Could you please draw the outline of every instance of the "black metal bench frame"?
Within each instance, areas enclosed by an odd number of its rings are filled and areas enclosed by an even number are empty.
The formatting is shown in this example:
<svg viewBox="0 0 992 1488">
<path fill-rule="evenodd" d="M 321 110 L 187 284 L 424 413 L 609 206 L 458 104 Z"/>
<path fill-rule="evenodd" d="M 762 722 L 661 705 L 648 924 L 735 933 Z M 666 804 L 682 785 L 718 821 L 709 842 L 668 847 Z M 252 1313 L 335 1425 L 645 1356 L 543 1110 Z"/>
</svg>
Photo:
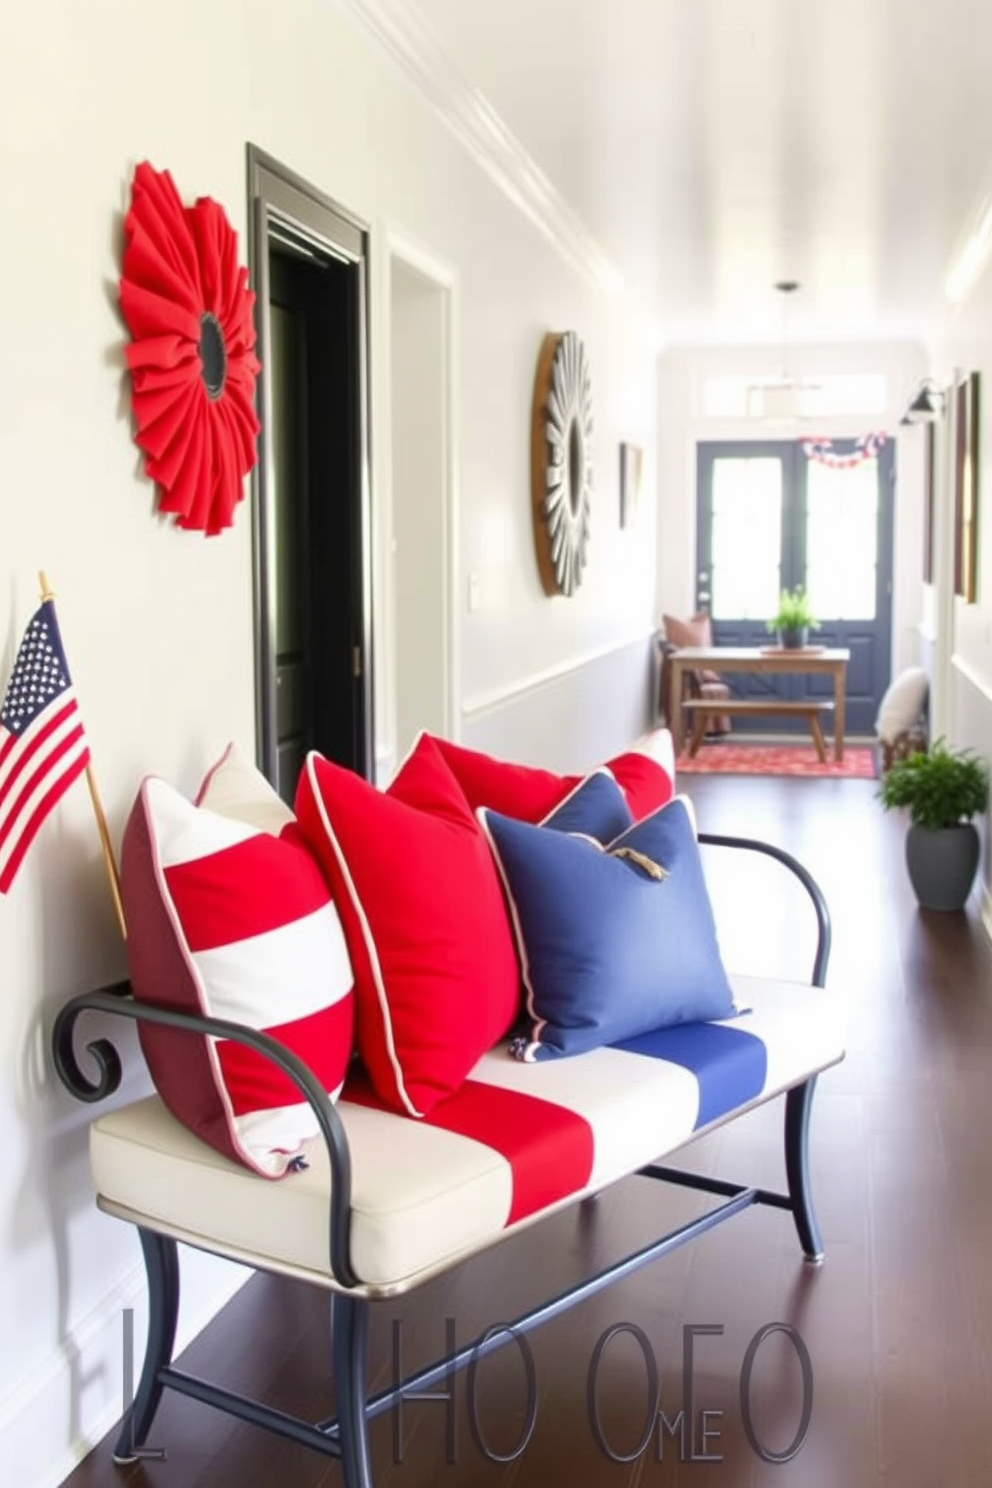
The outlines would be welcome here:
<svg viewBox="0 0 992 1488">
<path fill-rule="evenodd" d="M 74 1035 L 79 1017 L 87 1010 L 234 1040 L 267 1056 L 295 1082 L 315 1112 L 329 1155 L 331 1175 L 329 1250 L 332 1286 L 330 1314 L 332 1356 L 338 1413 L 332 1420 L 309 1422 L 176 1368 L 172 1362 L 179 1308 L 180 1280 L 177 1240 L 138 1224 L 149 1289 L 149 1325 L 144 1365 L 133 1405 L 123 1421 L 113 1460 L 124 1465 L 152 1452 L 143 1452 L 164 1388 L 171 1389 L 341 1461 L 345 1488 L 373 1488 L 367 1425 L 405 1397 L 423 1391 L 524 1333 L 568 1310 L 613 1283 L 755 1204 L 771 1206 L 791 1212 L 805 1260 L 818 1264 L 824 1255 L 813 1207 L 808 1166 L 808 1132 L 816 1074 L 785 1092 L 784 1148 L 787 1194 L 746 1186 L 652 1163 L 637 1171 L 640 1175 L 718 1195 L 724 1202 L 488 1334 L 373 1396 L 366 1389 L 369 1311 L 375 1300 L 352 1270 L 349 1253 L 351 1171 L 348 1144 L 340 1117 L 306 1065 L 272 1038 L 238 1024 L 186 1015 L 134 1002 L 127 981 L 110 988 L 73 998 L 59 1013 L 52 1032 L 53 1057 L 61 1081 L 76 1098 L 89 1103 L 99 1102 L 119 1089 L 123 1069 L 117 1049 L 104 1037 L 85 1045 L 99 1072 L 94 1079 L 85 1073 L 76 1056 Z M 832 932 L 823 893 L 807 869 L 786 850 L 752 839 L 700 832 L 700 844 L 758 851 L 780 862 L 798 878 L 813 904 L 818 929 L 811 984 L 824 987 Z M 729 1113 L 711 1126 L 735 1119 L 748 1105 Z"/>
</svg>

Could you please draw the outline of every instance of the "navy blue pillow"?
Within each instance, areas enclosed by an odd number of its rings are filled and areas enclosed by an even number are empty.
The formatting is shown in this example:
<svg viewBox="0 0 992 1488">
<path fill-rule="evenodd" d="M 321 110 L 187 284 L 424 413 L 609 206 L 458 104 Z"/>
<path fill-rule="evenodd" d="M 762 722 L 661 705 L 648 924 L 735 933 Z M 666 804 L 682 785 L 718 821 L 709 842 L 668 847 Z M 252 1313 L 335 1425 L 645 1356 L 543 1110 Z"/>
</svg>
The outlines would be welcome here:
<svg viewBox="0 0 992 1488">
<path fill-rule="evenodd" d="M 490 841 L 510 901 L 532 1026 L 529 1035 L 513 1043 L 515 1056 L 529 1061 L 582 1052 L 666 1026 L 731 1017 L 737 1009 L 721 958 L 692 819 L 684 800 L 677 798 L 613 839 L 605 849 L 587 838 L 528 824 L 482 808 L 477 814 Z"/>
<path fill-rule="evenodd" d="M 634 818 L 622 788 L 606 767 L 601 767 L 588 774 L 538 825 L 559 831 L 587 835 L 602 844 L 610 842 L 633 824 Z"/>
</svg>

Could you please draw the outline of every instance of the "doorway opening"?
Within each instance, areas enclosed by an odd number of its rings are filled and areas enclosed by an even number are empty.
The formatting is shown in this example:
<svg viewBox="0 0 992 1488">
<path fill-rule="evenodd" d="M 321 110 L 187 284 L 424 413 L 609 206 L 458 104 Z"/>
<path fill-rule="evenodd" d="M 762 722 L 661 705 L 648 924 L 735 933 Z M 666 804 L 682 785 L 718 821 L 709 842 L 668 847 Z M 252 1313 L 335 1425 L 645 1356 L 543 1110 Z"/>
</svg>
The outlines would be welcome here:
<svg viewBox="0 0 992 1488">
<path fill-rule="evenodd" d="M 367 228 L 312 187 L 249 144 L 249 276 L 256 296 L 261 408 L 260 457 L 253 476 L 257 751 L 261 767 L 284 799 L 291 802 L 303 758 L 311 748 L 371 779 L 374 757 L 367 368 Z"/>
</svg>

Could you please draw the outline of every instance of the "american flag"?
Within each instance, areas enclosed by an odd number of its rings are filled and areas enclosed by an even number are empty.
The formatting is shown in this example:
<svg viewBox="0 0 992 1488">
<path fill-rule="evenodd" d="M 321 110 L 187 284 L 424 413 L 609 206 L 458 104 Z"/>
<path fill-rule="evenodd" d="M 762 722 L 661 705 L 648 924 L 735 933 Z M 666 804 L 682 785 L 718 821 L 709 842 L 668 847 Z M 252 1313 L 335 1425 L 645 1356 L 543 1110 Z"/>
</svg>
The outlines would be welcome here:
<svg viewBox="0 0 992 1488">
<path fill-rule="evenodd" d="M 44 820 L 88 764 L 89 752 L 51 599 L 43 601 L 28 626 L 21 643 L 0 712 L 0 893 L 8 892 L 24 856 Z"/>
</svg>

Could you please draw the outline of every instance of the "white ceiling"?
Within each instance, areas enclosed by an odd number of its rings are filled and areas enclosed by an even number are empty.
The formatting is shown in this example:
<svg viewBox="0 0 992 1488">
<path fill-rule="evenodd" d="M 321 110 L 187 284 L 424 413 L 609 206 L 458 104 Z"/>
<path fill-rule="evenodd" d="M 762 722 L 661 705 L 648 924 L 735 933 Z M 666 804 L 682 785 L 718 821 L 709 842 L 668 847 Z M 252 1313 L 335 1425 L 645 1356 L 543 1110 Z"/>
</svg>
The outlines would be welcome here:
<svg viewBox="0 0 992 1488">
<path fill-rule="evenodd" d="M 782 300 L 770 286 L 782 277 L 801 281 L 789 304 L 789 335 L 798 339 L 925 339 L 948 308 L 943 289 L 948 270 L 992 193 L 992 0 L 403 0 L 403 8 L 425 24 L 453 77 L 481 94 L 623 276 L 624 288 L 654 321 L 665 343 L 727 343 L 777 339 L 782 333 Z"/>
</svg>

